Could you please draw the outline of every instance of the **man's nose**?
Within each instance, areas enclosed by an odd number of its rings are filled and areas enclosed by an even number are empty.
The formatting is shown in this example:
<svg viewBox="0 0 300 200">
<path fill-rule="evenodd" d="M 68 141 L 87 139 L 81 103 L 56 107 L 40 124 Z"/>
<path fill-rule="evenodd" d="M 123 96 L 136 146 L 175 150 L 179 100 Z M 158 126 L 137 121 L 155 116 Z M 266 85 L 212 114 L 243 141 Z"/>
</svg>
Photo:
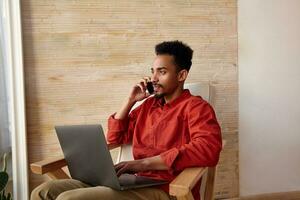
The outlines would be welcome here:
<svg viewBox="0 0 300 200">
<path fill-rule="evenodd" d="M 158 79 L 157 74 L 155 71 L 153 74 L 152 72 L 151 81 L 154 82 L 158 82 Z"/>
</svg>

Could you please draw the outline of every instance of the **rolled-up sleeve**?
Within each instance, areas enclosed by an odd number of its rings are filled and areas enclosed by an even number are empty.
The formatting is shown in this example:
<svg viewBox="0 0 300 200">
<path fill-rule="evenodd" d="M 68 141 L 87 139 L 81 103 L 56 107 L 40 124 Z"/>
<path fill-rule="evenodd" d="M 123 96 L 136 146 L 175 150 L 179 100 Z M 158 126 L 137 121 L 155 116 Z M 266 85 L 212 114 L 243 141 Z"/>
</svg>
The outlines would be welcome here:
<svg viewBox="0 0 300 200">
<path fill-rule="evenodd" d="M 188 167 L 199 167 L 214 166 L 218 163 L 220 152 L 222 148 L 221 130 L 216 118 L 214 111 L 211 106 L 207 103 L 199 102 L 193 102 L 190 106 L 189 110 L 188 119 L 188 125 L 190 140 L 187 144 L 182 144 L 182 146 L 178 148 L 172 148 L 160 154 L 163 161 L 168 166 L 171 171 L 180 171 Z"/>
</svg>

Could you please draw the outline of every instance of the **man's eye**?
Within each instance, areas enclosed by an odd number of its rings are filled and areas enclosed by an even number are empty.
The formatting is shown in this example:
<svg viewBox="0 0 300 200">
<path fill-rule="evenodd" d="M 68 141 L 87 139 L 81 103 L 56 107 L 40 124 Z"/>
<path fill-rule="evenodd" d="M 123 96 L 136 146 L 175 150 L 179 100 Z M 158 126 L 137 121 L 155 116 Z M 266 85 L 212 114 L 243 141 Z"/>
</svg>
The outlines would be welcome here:
<svg viewBox="0 0 300 200">
<path fill-rule="evenodd" d="M 165 74 L 167 72 L 165 71 L 160 71 L 161 74 Z"/>
</svg>

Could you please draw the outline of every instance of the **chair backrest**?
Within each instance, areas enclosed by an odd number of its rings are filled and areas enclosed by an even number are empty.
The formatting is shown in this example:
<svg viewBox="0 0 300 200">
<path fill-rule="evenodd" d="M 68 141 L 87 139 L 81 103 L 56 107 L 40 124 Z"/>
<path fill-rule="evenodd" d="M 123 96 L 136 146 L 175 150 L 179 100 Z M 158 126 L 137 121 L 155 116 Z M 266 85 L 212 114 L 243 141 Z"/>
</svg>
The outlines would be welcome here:
<svg viewBox="0 0 300 200">
<path fill-rule="evenodd" d="M 196 82 L 198 83 L 186 83 L 184 86 L 185 89 L 189 89 L 192 95 L 199 96 L 200 96 L 204 99 L 209 102 L 211 101 L 211 88 L 209 84 L 207 83 L 200 83 Z M 132 148 L 131 145 L 122 145 L 118 155 L 117 162 L 133 160 L 132 152 Z M 132 110 L 143 103 L 143 101 L 139 101 L 141 102 L 137 102 L 133 107 Z"/>
</svg>

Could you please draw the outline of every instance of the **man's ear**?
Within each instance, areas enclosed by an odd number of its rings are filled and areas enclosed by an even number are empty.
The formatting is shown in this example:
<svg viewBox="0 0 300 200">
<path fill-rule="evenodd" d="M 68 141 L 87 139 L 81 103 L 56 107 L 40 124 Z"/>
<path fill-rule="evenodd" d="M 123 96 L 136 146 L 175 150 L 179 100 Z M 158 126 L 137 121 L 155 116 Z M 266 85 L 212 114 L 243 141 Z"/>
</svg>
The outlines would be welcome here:
<svg viewBox="0 0 300 200">
<path fill-rule="evenodd" d="M 186 69 L 182 69 L 184 70 L 179 71 L 177 77 L 178 81 L 180 82 L 185 81 L 188 75 L 188 71 Z"/>
</svg>

